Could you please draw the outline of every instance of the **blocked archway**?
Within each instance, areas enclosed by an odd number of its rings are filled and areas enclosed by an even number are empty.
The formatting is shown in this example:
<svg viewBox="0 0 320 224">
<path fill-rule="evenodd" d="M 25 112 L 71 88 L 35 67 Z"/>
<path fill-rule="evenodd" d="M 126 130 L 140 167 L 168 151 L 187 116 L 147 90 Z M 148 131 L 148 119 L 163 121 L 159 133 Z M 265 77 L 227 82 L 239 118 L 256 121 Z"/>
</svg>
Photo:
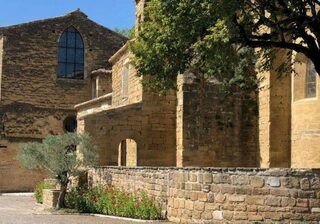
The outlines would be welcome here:
<svg viewBox="0 0 320 224">
<path fill-rule="evenodd" d="M 136 167 L 137 165 L 137 158 L 138 146 L 135 140 L 131 139 L 125 139 L 121 141 L 118 147 L 118 164 L 119 166 Z"/>
</svg>

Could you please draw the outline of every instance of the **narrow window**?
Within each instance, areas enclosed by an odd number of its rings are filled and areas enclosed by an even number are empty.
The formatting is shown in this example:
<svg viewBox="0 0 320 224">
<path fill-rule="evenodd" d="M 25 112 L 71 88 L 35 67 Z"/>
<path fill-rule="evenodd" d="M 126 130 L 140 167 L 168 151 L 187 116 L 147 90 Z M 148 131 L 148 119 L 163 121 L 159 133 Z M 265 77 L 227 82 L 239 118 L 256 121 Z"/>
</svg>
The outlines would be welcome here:
<svg viewBox="0 0 320 224">
<path fill-rule="evenodd" d="M 316 97 L 316 89 L 317 85 L 316 81 L 317 77 L 317 73 L 315 69 L 314 65 L 311 61 L 310 63 L 309 61 L 308 66 L 306 80 L 306 98 L 311 98 Z"/>
<path fill-rule="evenodd" d="M 93 99 L 98 97 L 98 78 L 93 78 L 92 81 L 92 97 Z"/>
<path fill-rule="evenodd" d="M 129 62 L 128 62 L 124 64 L 122 74 L 122 90 L 121 95 L 122 93 L 122 98 L 127 98 L 128 96 L 128 92 L 129 76 Z"/>
<path fill-rule="evenodd" d="M 69 27 L 68 29 L 64 31 L 59 40 L 58 61 L 58 78 L 79 79 L 84 79 L 84 45 L 83 40 L 80 33 L 73 27 Z"/>
</svg>

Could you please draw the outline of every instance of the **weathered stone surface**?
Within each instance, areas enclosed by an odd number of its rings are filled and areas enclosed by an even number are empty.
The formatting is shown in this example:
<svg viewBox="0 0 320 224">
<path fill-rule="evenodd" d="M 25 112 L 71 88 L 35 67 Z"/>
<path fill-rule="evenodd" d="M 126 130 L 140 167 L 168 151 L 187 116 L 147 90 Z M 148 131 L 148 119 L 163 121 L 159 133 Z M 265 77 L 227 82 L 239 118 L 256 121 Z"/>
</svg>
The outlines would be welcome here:
<svg viewBox="0 0 320 224">
<path fill-rule="evenodd" d="M 311 181 L 311 188 L 314 190 L 319 190 L 320 188 L 320 178 L 316 177 L 318 178 L 313 178 Z"/>
<path fill-rule="evenodd" d="M 63 16 L 0 28 L 0 77 L 1 81 L 0 122 L 0 143 L 1 147 L 0 154 L 0 177 L 8 181 L 0 182 L 0 192 L 7 191 L 32 191 L 35 184 L 46 176 L 42 171 L 29 171 L 21 168 L 15 158 L 21 144 L 33 141 L 40 141 L 50 134 L 54 135 L 66 132 L 64 122 L 66 118 L 76 116 L 75 105 L 91 99 L 92 95 L 91 84 L 91 72 L 100 68 L 111 69 L 111 64 L 106 62 L 128 39 L 92 21 L 83 13 L 78 10 Z M 84 80 L 57 78 L 58 67 L 58 41 L 63 32 L 71 25 L 80 32 L 84 42 L 85 52 L 85 59 Z M 105 94 L 111 91 L 111 74 L 106 74 L 100 77 L 100 94 Z"/>
<path fill-rule="evenodd" d="M 211 185 L 220 187 L 217 194 L 212 187 L 208 193 L 201 191 L 185 190 L 181 190 L 182 181 L 178 185 L 166 182 L 167 177 L 173 176 L 177 173 L 199 172 L 203 174 L 211 172 L 215 175 L 222 171 L 212 168 L 151 168 L 147 167 L 143 168 L 122 168 L 108 167 L 106 168 L 98 168 L 89 172 L 89 178 L 96 184 L 105 184 L 129 190 L 136 189 L 136 186 L 149 186 L 145 184 L 153 183 L 160 186 L 168 184 L 169 189 L 165 188 L 163 192 L 158 198 L 164 202 L 163 215 L 167 212 L 169 220 L 174 220 L 185 223 L 252 223 L 256 222 L 268 224 L 273 222 L 284 223 L 304 223 L 315 222 L 319 216 L 320 200 L 315 197 L 317 190 L 303 190 L 290 184 L 285 184 L 284 180 L 280 178 L 282 184 L 281 187 L 273 187 L 266 183 L 263 187 L 254 188 L 249 181 L 249 185 L 239 185 L 235 182 L 215 184 Z M 287 174 L 286 178 L 292 178 L 297 179 L 299 183 L 303 179 L 308 178 L 311 180 L 319 175 L 320 171 L 314 170 L 292 170 L 284 169 Z M 245 172 L 246 176 L 260 178 L 264 179 L 275 178 L 279 178 L 278 176 L 270 176 L 269 170 L 241 170 L 241 176 Z M 244 188 L 243 193 L 249 188 L 259 194 L 237 194 L 238 190 L 234 191 L 226 190 L 224 194 L 222 189 L 227 187 L 230 189 L 237 189 Z M 223 170 L 223 175 L 236 176 L 238 171 L 233 169 Z M 156 191 L 147 188 L 147 192 L 155 196 Z M 185 182 L 189 183 L 189 178 L 184 178 Z M 302 194 L 298 192 L 304 192 L 307 194 Z M 183 191 L 183 197 L 180 196 Z"/>
<path fill-rule="evenodd" d="M 300 185 L 302 190 L 309 190 L 310 188 L 310 182 L 308 178 L 305 178 L 300 180 Z"/>
<path fill-rule="evenodd" d="M 281 206 L 284 207 L 293 207 L 297 204 L 296 203 L 295 199 L 291 198 L 282 198 L 281 201 Z"/>
<path fill-rule="evenodd" d="M 214 220 L 223 220 L 224 216 L 223 218 L 223 212 L 221 211 L 213 211 L 212 215 Z"/>
<path fill-rule="evenodd" d="M 274 187 L 280 187 L 281 184 L 280 181 L 279 177 L 269 177 L 267 182 L 269 186 Z"/>
<path fill-rule="evenodd" d="M 250 205 L 264 205 L 265 197 L 259 196 L 247 196 L 246 199 L 246 203 Z"/>
<path fill-rule="evenodd" d="M 320 213 L 320 207 L 316 208 L 312 208 L 311 211 L 313 213 Z M 319 220 L 318 219 L 318 221 L 319 221 Z"/>
<path fill-rule="evenodd" d="M 264 179 L 263 179 L 260 177 L 251 177 L 250 182 L 251 186 L 255 188 L 262 188 L 264 185 L 265 184 Z"/>
<path fill-rule="evenodd" d="M 47 208 L 51 208 L 51 209 L 56 207 L 58 200 L 60 192 L 59 190 L 51 189 L 44 189 L 43 192 L 43 205 Z"/>
<path fill-rule="evenodd" d="M 215 198 L 215 202 L 219 203 L 223 203 L 226 199 L 226 196 L 225 195 L 218 193 L 220 194 L 217 194 Z"/>
</svg>

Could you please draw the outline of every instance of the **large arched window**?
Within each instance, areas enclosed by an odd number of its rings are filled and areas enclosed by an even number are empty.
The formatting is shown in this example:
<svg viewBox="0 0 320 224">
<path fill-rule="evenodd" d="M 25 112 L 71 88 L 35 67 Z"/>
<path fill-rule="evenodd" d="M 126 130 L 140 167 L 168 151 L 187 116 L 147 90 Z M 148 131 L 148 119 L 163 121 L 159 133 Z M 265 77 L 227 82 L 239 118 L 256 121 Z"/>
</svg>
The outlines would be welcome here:
<svg viewBox="0 0 320 224">
<path fill-rule="evenodd" d="M 59 40 L 58 63 L 58 78 L 80 79 L 84 79 L 84 45 L 83 40 L 80 33 L 73 27 L 69 27 L 61 36 Z"/>
</svg>

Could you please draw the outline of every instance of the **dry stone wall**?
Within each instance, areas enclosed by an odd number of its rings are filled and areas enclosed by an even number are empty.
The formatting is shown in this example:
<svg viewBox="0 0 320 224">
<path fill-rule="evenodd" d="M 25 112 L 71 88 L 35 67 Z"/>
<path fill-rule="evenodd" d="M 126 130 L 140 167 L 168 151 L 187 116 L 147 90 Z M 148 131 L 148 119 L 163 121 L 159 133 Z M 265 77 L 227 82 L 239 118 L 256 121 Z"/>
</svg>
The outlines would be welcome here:
<svg viewBox="0 0 320 224">
<path fill-rule="evenodd" d="M 163 207 L 163 213 L 171 221 L 179 223 L 300 223 L 318 223 L 320 219 L 320 170 L 302 169 L 258 169 L 240 168 L 236 169 L 210 168 L 144 168 L 98 167 L 89 171 L 89 186 L 105 185 L 114 186 L 129 191 L 144 190 L 161 200 Z"/>
</svg>

